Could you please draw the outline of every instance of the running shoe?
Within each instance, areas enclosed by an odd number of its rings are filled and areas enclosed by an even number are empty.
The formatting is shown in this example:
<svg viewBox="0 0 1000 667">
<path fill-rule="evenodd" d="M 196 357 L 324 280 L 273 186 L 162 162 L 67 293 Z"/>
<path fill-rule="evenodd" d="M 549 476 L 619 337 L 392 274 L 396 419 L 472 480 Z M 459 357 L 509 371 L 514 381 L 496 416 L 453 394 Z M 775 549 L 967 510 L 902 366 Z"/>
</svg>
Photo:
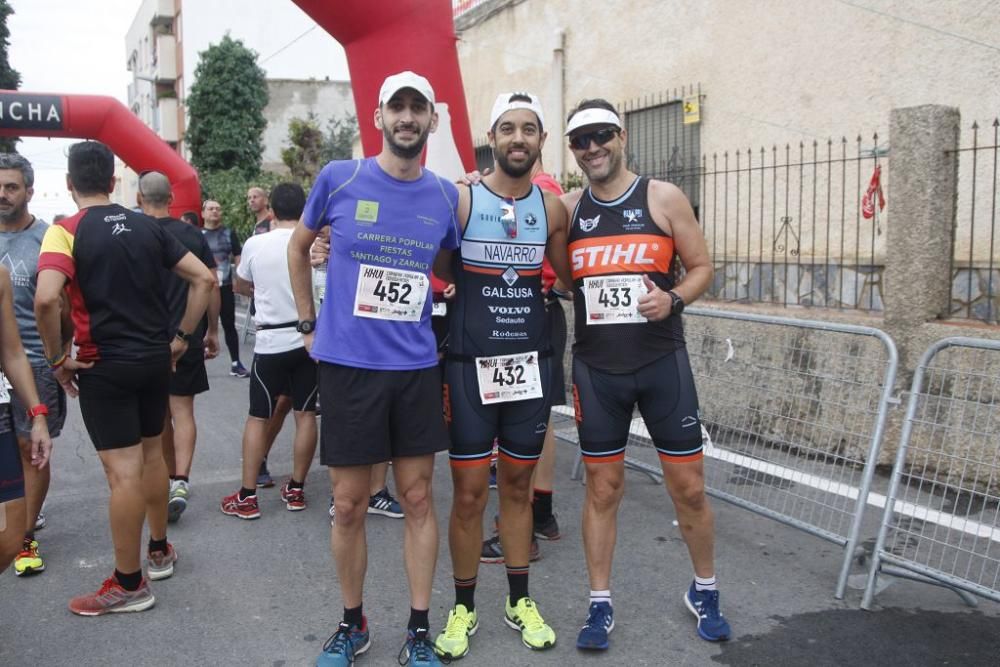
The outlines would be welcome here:
<svg viewBox="0 0 1000 667">
<path fill-rule="evenodd" d="M 369 505 L 367 511 L 368 514 L 376 514 L 386 516 L 392 518 L 404 518 L 403 510 L 397 500 L 391 495 L 386 487 L 370 497 Z"/>
<path fill-rule="evenodd" d="M 577 648 L 584 650 L 607 650 L 609 646 L 609 634 L 614 628 L 613 609 L 609 602 L 592 602 L 589 607 L 587 620 L 578 635 Z"/>
<path fill-rule="evenodd" d="M 243 366 L 241 362 L 237 361 L 231 364 L 230 375 L 235 377 L 244 378 L 248 378 L 250 375 L 249 371 Z"/>
<path fill-rule="evenodd" d="M 26 538 L 23 542 L 21 551 L 16 556 L 14 562 L 15 576 L 22 576 L 26 574 L 38 573 L 45 570 L 45 566 L 39 552 L 39 543 L 35 540 Z"/>
<path fill-rule="evenodd" d="M 445 629 L 439 634 L 434 643 L 434 649 L 437 654 L 446 659 L 460 659 L 469 653 L 469 638 L 476 633 L 479 627 L 477 614 L 475 610 L 469 612 L 465 605 L 459 604 L 450 611 Z"/>
<path fill-rule="evenodd" d="M 704 591 L 697 591 L 694 581 L 684 596 L 684 602 L 686 606 L 698 619 L 697 629 L 699 636 L 708 641 L 718 642 L 728 640 L 731 635 L 731 629 L 721 612 L 719 606 L 719 594 L 718 590 Z"/>
<path fill-rule="evenodd" d="M 335 504 L 334 497 L 331 495 L 329 503 L 329 508 L 328 512 L 331 519 L 331 523 L 335 516 Z"/>
<path fill-rule="evenodd" d="M 428 629 L 419 628 L 415 630 L 408 630 L 406 642 L 402 648 L 397 659 L 398 663 L 402 666 L 411 667 L 440 667 L 442 664 L 435 653 L 428 635 Z"/>
<path fill-rule="evenodd" d="M 340 623 L 337 630 L 326 642 L 316 662 L 316 667 L 346 667 L 352 664 L 356 657 L 368 650 L 371 645 L 371 640 L 367 620 L 364 616 L 362 626 L 351 626 L 344 622 Z"/>
<path fill-rule="evenodd" d="M 256 486 L 262 488 L 271 488 L 275 486 L 275 483 L 267 468 L 267 462 L 266 459 L 262 461 L 258 474 L 256 482 Z"/>
<path fill-rule="evenodd" d="M 161 580 L 169 578 L 174 573 L 174 564 L 179 559 L 176 551 L 172 545 L 168 543 L 166 552 L 156 551 L 149 551 L 147 561 L 147 576 L 149 580 Z"/>
<path fill-rule="evenodd" d="M 306 509 L 305 497 L 303 488 L 291 488 L 288 481 L 281 489 L 281 498 L 286 504 L 287 511 L 301 511 Z"/>
<path fill-rule="evenodd" d="M 225 514 L 238 517 L 247 520 L 260 518 L 260 513 L 256 494 L 241 500 L 238 492 L 234 494 L 223 498 L 221 504 L 221 511 Z"/>
<path fill-rule="evenodd" d="M 552 541 L 559 540 L 561 535 L 556 517 L 552 514 L 546 519 L 534 522 L 534 536 L 538 539 Z"/>
<path fill-rule="evenodd" d="M 172 523 L 177 521 L 186 509 L 190 493 L 189 482 L 182 480 L 171 480 L 168 504 L 168 522 Z"/>
<path fill-rule="evenodd" d="M 69 603 L 69 610 L 76 614 L 86 616 L 98 616 L 108 613 L 137 612 L 146 610 L 155 605 L 155 599 L 147 582 L 144 578 L 136 591 L 127 591 L 120 585 L 115 577 L 111 576 L 104 581 L 100 589 L 94 593 L 72 598 Z"/>
<path fill-rule="evenodd" d="M 495 536 L 483 542 L 481 553 L 480 562 L 485 563 L 498 564 L 505 563 L 502 545 L 499 535 Z M 541 556 L 539 546 L 537 540 L 533 536 L 529 551 L 529 561 L 534 562 L 540 560 Z"/>
<path fill-rule="evenodd" d="M 37 531 L 43 529 L 47 524 L 46 517 L 44 513 L 45 507 L 45 503 L 43 500 L 43 505 L 36 518 L 34 529 Z"/>
<path fill-rule="evenodd" d="M 552 648 L 556 642 L 555 632 L 543 620 L 534 602 L 528 597 L 521 598 L 516 605 L 512 607 L 508 596 L 505 603 L 505 620 L 508 626 L 520 632 L 523 644 L 532 650 L 541 650 Z"/>
</svg>

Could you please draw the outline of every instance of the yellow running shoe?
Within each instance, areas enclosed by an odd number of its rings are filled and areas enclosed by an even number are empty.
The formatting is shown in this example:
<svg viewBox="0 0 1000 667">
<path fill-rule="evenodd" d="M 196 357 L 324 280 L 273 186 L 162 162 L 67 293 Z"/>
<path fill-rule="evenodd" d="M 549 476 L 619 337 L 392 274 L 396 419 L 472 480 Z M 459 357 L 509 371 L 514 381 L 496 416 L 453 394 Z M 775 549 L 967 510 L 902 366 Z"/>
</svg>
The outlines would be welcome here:
<svg viewBox="0 0 1000 667">
<path fill-rule="evenodd" d="M 470 645 L 468 638 L 475 634 L 478 629 L 478 620 L 476 611 L 468 611 L 465 605 L 459 604 L 449 612 L 447 624 L 444 629 L 435 640 L 434 647 L 435 651 L 439 656 L 449 659 L 459 659 L 468 654 Z"/>
<path fill-rule="evenodd" d="M 22 546 L 22 550 L 17 555 L 14 562 L 15 575 L 20 576 L 44 571 L 45 567 L 44 563 L 39 553 L 39 545 L 37 541 L 25 539 Z"/>
<path fill-rule="evenodd" d="M 533 600 L 527 597 L 521 599 L 513 608 L 510 604 L 510 599 L 508 595 L 505 605 L 505 621 L 511 628 L 520 631 L 523 644 L 532 650 L 541 650 L 552 648 L 556 642 L 556 636 L 551 627 L 547 625 L 541 616 Z"/>
</svg>

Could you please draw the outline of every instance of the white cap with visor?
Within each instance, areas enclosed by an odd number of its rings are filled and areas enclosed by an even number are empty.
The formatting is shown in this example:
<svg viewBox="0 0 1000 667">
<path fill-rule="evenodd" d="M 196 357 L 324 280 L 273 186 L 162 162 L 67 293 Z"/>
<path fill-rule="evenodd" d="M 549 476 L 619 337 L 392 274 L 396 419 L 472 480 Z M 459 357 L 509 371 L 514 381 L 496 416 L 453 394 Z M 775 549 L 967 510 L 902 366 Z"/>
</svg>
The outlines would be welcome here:
<svg viewBox="0 0 1000 667">
<path fill-rule="evenodd" d="M 614 112 L 604 108 L 588 108 L 575 113 L 568 122 L 565 134 L 567 136 L 582 127 L 593 125 L 612 125 L 622 130 L 621 120 L 618 115 Z"/>
<path fill-rule="evenodd" d="M 524 92 L 514 92 L 510 93 L 502 93 L 498 95 L 493 105 L 490 115 L 490 125 L 491 131 L 497 122 L 506 112 L 517 109 L 525 109 L 534 112 L 538 118 L 539 124 L 544 126 L 544 118 L 541 103 L 538 97 L 532 94 Z"/>
<path fill-rule="evenodd" d="M 411 71 L 405 71 L 388 76 L 382 84 L 379 95 L 379 105 L 384 105 L 399 91 L 405 89 L 413 89 L 425 98 L 431 105 L 435 104 L 434 92 L 428 80 L 424 77 Z"/>
</svg>

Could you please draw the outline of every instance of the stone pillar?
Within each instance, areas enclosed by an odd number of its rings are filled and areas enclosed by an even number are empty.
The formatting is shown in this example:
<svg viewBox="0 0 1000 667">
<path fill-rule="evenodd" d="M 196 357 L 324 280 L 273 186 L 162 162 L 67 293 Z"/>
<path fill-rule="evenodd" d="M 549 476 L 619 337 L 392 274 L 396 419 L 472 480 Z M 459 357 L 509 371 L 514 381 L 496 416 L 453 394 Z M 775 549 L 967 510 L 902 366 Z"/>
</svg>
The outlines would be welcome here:
<svg viewBox="0 0 1000 667">
<path fill-rule="evenodd" d="M 910 348 L 910 343 L 923 323 L 946 315 L 951 283 L 950 269 L 956 211 L 960 114 L 957 108 L 935 105 L 924 105 L 892 110 L 890 114 L 890 153 L 888 198 L 891 209 L 891 220 L 888 227 L 884 293 L 886 330 L 896 339 L 904 369 L 923 351 Z"/>
</svg>

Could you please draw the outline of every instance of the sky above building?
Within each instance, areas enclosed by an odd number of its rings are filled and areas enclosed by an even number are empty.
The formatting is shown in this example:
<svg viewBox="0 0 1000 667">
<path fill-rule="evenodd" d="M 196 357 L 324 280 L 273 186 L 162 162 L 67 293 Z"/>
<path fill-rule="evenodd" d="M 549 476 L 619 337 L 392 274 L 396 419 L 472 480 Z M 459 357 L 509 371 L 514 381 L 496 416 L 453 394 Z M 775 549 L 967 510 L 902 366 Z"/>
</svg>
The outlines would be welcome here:
<svg viewBox="0 0 1000 667">
<path fill-rule="evenodd" d="M 140 5 L 140 0 L 101 0 L 97 2 L 70 2 L 66 0 L 10 0 L 15 12 L 8 20 L 10 38 L 9 61 L 22 75 L 21 91 L 107 95 L 125 103 L 131 76 L 126 67 L 125 36 Z M 227 31 L 259 54 L 259 62 L 269 78 L 349 78 L 343 50 L 325 31 L 314 24 L 291 0 L 186 0 L 182 25 L 188 50 L 196 54 L 221 39 Z M 73 139 L 24 138 L 17 149 L 33 163 L 36 171 L 35 195 L 31 207 L 32 213 L 48 221 L 57 213 L 69 214 L 77 210 L 65 187 L 65 154 Z M 185 73 L 190 84 L 197 55 L 185 61 Z"/>
</svg>

